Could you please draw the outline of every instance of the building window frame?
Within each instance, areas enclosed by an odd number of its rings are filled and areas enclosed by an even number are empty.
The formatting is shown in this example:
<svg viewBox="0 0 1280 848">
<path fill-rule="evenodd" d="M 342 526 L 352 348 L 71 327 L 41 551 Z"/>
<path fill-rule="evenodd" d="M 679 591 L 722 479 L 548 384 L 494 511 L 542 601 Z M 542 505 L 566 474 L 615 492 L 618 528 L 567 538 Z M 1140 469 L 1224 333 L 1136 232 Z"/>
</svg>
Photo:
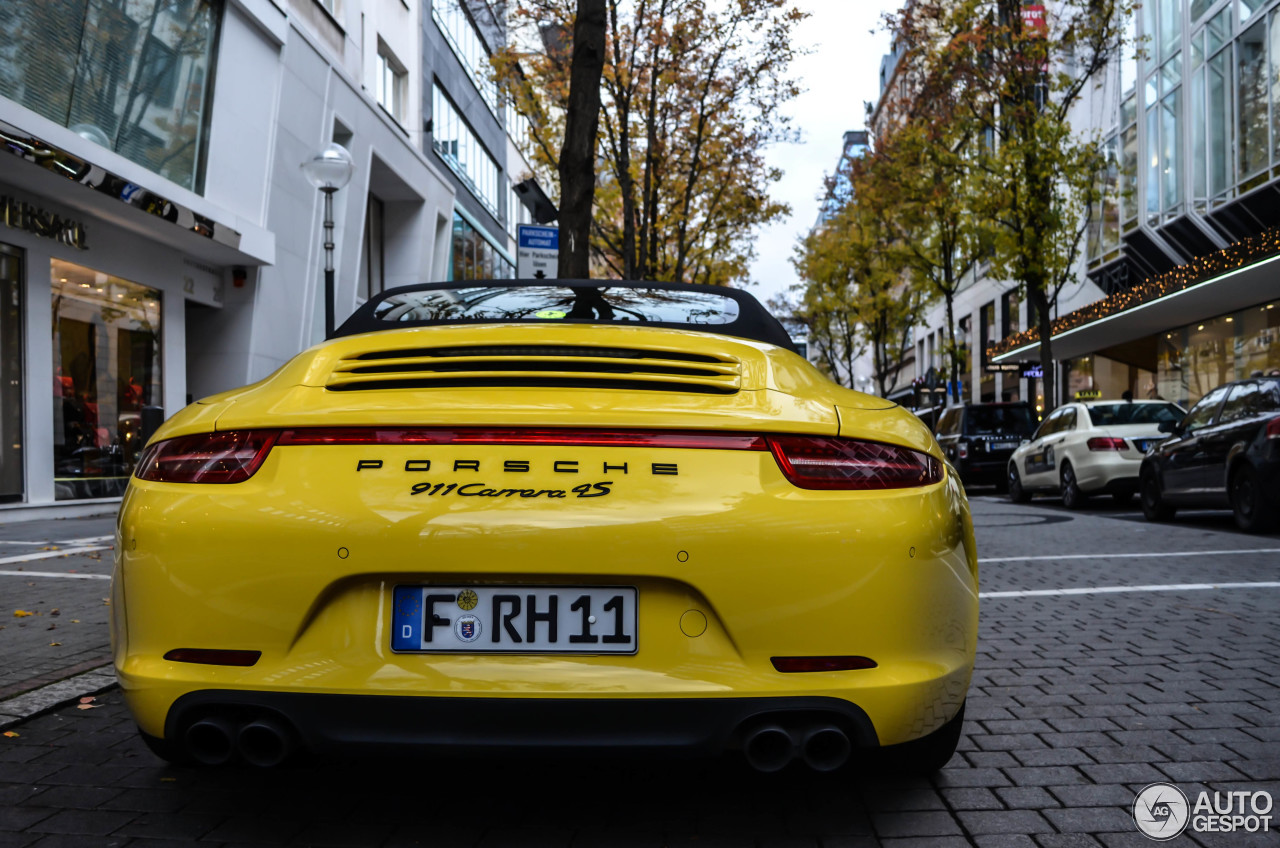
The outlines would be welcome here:
<svg viewBox="0 0 1280 848">
<path fill-rule="evenodd" d="M 434 0 L 431 5 L 432 19 L 479 94 L 495 118 L 500 119 L 497 84 L 489 75 L 492 69 L 490 52 L 473 19 L 470 12 L 460 0 Z"/>
<path fill-rule="evenodd" d="M 398 59 L 386 43 L 379 37 L 376 57 L 375 90 L 375 99 L 379 106 L 398 123 L 403 124 L 405 120 L 405 105 L 407 101 L 408 74 L 407 69 Z"/>
<path fill-rule="evenodd" d="M 500 220 L 499 201 L 498 195 L 502 169 L 458 109 L 437 79 L 433 85 L 431 136 L 432 147 L 459 179 L 496 220 Z"/>
</svg>

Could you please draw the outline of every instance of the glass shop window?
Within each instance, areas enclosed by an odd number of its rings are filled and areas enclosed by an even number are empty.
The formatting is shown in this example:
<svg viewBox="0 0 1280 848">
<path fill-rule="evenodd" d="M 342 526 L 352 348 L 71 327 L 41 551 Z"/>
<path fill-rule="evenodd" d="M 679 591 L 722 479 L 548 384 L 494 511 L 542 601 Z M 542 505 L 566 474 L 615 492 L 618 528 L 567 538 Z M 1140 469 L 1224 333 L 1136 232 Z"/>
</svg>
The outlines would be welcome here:
<svg viewBox="0 0 1280 848">
<path fill-rule="evenodd" d="M 52 260 L 53 323 L 54 467 L 56 497 L 60 500 L 121 496 L 143 446 L 141 427 L 142 408 L 161 403 L 161 292 L 141 285 L 57 259 Z"/>
<path fill-rule="evenodd" d="M 204 158 L 218 30 L 223 12 L 223 0 L 131 0 L 127 2 L 92 0 L 5 0 L 0 3 L 0 25 L 5 33 L 0 59 L 0 94 L 71 130 L 188 189 L 202 191 Z"/>
</svg>

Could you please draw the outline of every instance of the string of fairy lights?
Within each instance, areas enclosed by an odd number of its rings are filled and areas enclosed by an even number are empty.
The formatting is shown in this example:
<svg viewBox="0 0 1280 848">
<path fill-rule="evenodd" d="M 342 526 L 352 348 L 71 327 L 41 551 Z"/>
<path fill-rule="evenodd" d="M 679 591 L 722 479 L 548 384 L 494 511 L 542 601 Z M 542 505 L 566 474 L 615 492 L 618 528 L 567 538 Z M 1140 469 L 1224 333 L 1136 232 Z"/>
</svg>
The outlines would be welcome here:
<svg viewBox="0 0 1280 848">
<path fill-rule="evenodd" d="M 1055 336 L 1075 328 L 1186 289 L 1226 273 L 1243 268 L 1280 253 L 1280 227 L 1235 243 L 1223 249 L 1147 279 L 1128 289 L 1116 293 L 1051 321 L 1051 333 Z M 1026 345 L 1039 342 L 1039 329 L 1033 327 L 1002 339 L 989 347 L 989 355 L 995 356 Z"/>
</svg>

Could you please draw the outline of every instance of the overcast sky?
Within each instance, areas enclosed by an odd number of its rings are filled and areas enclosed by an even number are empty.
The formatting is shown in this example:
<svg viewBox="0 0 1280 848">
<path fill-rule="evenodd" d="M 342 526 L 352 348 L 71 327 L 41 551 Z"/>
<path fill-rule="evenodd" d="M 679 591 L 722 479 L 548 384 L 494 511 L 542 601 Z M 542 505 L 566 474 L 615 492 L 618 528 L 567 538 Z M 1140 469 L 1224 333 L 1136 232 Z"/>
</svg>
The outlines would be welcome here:
<svg viewBox="0 0 1280 848">
<path fill-rule="evenodd" d="M 770 195 L 791 205 L 792 213 L 788 218 L 758 231 L 757 257 L 751 269 L 752 293 L 762 301 L 798 282 L 791 260 L 796 242 L 807 233 L 815 221 L 824 178 L 834 170 L 841 152 L 843 132 L 865 128 L 864 101 L 876 101 L 879 93 L 879 63 L 889 46 L 889 37 L 881 25 L 882 13 L 898 9 L 900 0 L 797 0 L 797 5 L 812 14 L 796 30 L 796 41 L 812 51 L 794 62 L 794 72 L 804 90 L 787 108 L 802 136 L 798 144 L 779 145 L 768 152 L 768 161 L 785 171 L 782 179 L 771 188 Z"/>
</svg>

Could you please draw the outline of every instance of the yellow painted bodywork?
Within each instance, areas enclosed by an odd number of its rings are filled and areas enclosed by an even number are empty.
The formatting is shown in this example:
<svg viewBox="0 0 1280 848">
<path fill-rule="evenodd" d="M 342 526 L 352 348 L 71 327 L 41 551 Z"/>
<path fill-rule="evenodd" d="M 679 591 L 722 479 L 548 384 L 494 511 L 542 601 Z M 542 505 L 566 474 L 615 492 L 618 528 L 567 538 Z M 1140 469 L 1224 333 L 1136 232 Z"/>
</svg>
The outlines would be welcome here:
<svg viewBox="0 0 1280 848">
<path fill-rule="evenodd" d="M 144 732 L 162 738 L 168 708 L 184 693 L 209 689 L 414 696 L 626 698 L 815 695 L 846 699 L 867 712 L 882 746 L 920 738 L 952 717 L 964 699 L 973 667 L 977 629 L 977 560 L 967 502 L 950 469 L 936 486 L 888 491 L 810 491 L 789 484 L 769 452 L 616 447 L 363 445 L 275 447 L 251 480 L 229 486 L 132 481 L 120 510 L 113 589 L 114 662 L 130 708 Z M 228 429 L 355 425 L 616 427 L 846 435 L 942 454 L 919 419 L 883 400 L 837 387 L 796 355 L 759 343 L 701 333 L 590 326 L 491 326 L 401 330 L 339 339 L 305 352 L 257 385 L 195 403 L 168 421 L 155 438 Z M 394 654 L 390 649 L 391 592 L 396 584 L 433 583 L 632 585 L 639 589 L 638 651 L 627 656 Z M 740 390 L 732 395 L 586 389 L 398 389 L 336 393 L 323 387 L 344 358 L 369 350 L 445 345 L 526 343 L 639 347 L 709 353 L 737 361 Z M 410 494 L 415 482 L 478 482 L 493 487 L 563 488 L 609 480 L 610 495 L 592 499 L 432 498 Z M 849 655 L 871 656 L 877 669 L 786 675 L 773 670 L 770 656 Z M 257 665 L 241 668 L 175 663 L 161 657 L 174 647 L 261 650 Z M 688 609 L 706 614 L 707 630 L 691 638 L 678 625 Z M 677 463 L 679 476 L 649 474 L 652 463 Z M 432 472 L 405 472 L 404 461 L 430 459 Z M 504 473 L 506 460 L 529 461 L 529 473 Z M 554 471 L 557 460 L 578 461 L 577 475 Z M 480 471 L 452 471 L 458 459 L 479 461 Z M 359 460 L 382 459 L 381 469 L 356 471 Z"/>
</svg>

